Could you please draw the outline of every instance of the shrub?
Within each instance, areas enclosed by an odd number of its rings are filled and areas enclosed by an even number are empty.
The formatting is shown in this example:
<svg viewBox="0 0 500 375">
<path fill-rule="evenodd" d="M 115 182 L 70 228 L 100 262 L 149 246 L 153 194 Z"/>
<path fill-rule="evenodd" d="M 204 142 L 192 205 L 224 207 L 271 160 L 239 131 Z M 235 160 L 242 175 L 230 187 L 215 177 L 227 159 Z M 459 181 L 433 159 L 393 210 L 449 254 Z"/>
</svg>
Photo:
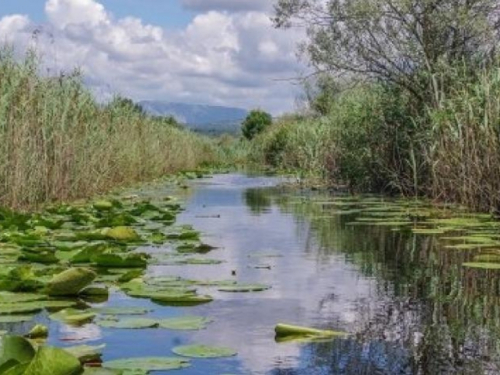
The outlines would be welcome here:
<svg viewBox="0 0 500 375">
<path fill-rule="evenodd" d="M 272 116 L 268 113 L 264 111 L 260 110 L 252 110 L 249 114 L 244 121 L 242 125 L 242 131 L 245 138 L 249 140 L 253 139 L 256 135 L 260 133 L 272 124 Z"/>
</svg>

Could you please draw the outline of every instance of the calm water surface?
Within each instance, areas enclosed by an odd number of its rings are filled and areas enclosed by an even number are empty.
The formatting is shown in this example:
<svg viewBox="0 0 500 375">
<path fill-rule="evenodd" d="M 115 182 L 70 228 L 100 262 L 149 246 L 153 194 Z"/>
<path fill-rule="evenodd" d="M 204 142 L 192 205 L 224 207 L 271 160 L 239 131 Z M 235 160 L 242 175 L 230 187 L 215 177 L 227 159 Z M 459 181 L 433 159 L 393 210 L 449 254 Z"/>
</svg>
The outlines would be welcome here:
<svg viewBox="0 0 500 375">
<path fill-rule="evenodd" d="M 146 306 L 154 308 L 153 316 L 204 315 L 216 320 L 204 331 L 180 332 L 157 329 L 139 330 L 109 330 L 91 324 L 75 329 L 45 319 L 51 330 L 51 343 L 63 346 L 79 344 L 97 345 L 105 342 L 104 360 L 143 356 L 170 356 L 172 347 L 192 343 L 228 346 L 238 351 L 238 357 L 219 360 L 192 360 L 192 367 L 167 373 L 183 375 L 266 374 L 320 375 L 329 374 L 500 374 L 499 281 L 495 272 L 477 273 L 463 270 L 460 265 L 469 255 L 465 252 L 440 249 L 435 238 L 393 231 L 389 228 L 362 226 L 345 226 L 353 217 L 323 215 L 319 193 L 289 193 L 276 188 L 278 179 L 231 174 L 195 181 L 186 202 L 186 211 L 179 216 L 179 223 L 192 225 L 204 234 L 202 240 L 219 248 L 204 257 L 225 260 L 219 265 L 181 266 L 151 266 L 148 272 L 155 275 L 173 275 L 187 278 L 220 280 L 229 279 L 270 284 L 273 288 L 265 292 L 233 294 L 209 291 L 215 297 L 212 303 L 194 307 L 161 307 L 146 300 L 133 299 L 120 293 L 112 294 L 108 306 Z M 315 344 L 275 343 L 273 327 L 279 322 L 345 331 L 352 334 L 349 338 Z"/>
</svg>

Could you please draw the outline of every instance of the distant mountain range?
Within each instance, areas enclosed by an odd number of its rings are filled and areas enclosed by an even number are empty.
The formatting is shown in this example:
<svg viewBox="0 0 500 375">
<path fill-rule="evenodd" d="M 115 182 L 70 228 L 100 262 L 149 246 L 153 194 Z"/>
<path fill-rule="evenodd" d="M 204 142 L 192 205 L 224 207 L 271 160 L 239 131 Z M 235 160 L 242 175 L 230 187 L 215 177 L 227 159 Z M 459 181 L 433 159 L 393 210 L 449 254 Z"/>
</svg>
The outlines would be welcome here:
<svg viewBox="0 0 500 375">
<path fill-rule="evenodd" d="M 180 103 L 157 101 L 140 101 L 138 104 L 149 114 L 157 116 L 172 116 L 179 122 L 184 124 L 191 129 L 199 132 L 220 134 L 221 133 L 230 133 L 234 134 L 238 133 L 242 122 L 249 113 L 243 109 L 219 106 L 203 105 Z"/>
</svg>

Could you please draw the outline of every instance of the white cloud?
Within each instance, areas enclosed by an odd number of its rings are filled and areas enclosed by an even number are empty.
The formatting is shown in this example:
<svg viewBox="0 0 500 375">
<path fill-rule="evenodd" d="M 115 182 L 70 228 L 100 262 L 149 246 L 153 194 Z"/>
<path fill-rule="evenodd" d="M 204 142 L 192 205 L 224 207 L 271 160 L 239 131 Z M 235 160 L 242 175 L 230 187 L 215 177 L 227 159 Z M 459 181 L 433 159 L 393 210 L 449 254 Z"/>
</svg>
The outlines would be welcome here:
<svg viewBox="0 0 500 375">
<path fill-rule="evenodd" d="M 221 10 L 233 12 L 244 11 L 269 11 L 273 5 L 273 1 L 269 0 L 182 0 L 183 5 L 190 10 L 201 11 L 203 12 L 211 10 Z"/>
<path fill-rule="evenodd" d="M 137 100 L 146 99 L 181 101 L 244 107 L 261 107 L 277 113 L 292 109 L 295 95 L 290 84 L 280 80 L 296 76 L 301 68 L 296 61 L 294 51 L 300 34 L 273 29 L 268 13 L 253 11 L 231 13 L 214 10 L 198 14 L 185 29 L 168 32 L 160 27 L 146 24 L 136 17 L 117 19 L 95 0 L 47 0 L 45 9 L 48 22 L 40 27 L 24 16 L 14 15 L 0 19 L 0 36 L 8 36 L 7 42 L 13 43 L 21 49 L 26 48 L 33 39 L 30 34 L 36 29 L 44 30 L 36 39 L 38 49 L 43 52 L 46 63 L 53 70 L 68 70 L 78 66 L 82 69 L 88 83 L 105 91 L 111 89 Z M 207 1 L 215 6 L 221 6 L 229 1 Z M 252 3 L 241 1 L 240 5 Z"/>
</svg>

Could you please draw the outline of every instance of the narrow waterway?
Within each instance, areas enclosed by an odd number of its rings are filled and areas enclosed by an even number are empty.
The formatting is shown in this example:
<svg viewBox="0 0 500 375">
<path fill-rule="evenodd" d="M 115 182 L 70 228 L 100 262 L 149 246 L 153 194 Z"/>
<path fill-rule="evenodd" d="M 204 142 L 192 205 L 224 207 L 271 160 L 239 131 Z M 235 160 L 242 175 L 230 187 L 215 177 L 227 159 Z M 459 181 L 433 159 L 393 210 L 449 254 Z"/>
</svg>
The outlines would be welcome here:
<svg viewBox="0 0 500 375">
<path fill-rule="evenodd" d="M 469 250 L 444 250 L 434 235 L 419 235 L 385 226 L 350 225 L 355 214 L 335 215 L 327 213 L 331 197 L 318 193 L 289 192 L 277 187 L 278 178 L 228 174 L 193 181 L 186 199 L 186 209 L 178 218 L 178 224 L 188 224 L 203 233 L 203 241 L 218 248 L 201 257 L 222 260 L 220 265 L 149 266 L 148 274 L 159 276 L 173 276 L 201 280 L 233 280 L 271 285 L 271 289 L 254 293 L 224 293 L 208 288 L 205 292 L 215 297 L 213 302 L 195 307 L 162 307 L 148 300 L 131 298 L 116 290 L 104 306 L 145 306 L 154 309 L 150 316 L 159 317 L 197 315 L 209 317 L 215 321 L 204 330 L 189 332 L 147 329 L 129 330 L 106 329 L 93 324 L 75 328 L 46 320 L 51 330 L 49 343 L 65 347 L 69 341 L 93 345 L 105 344 L 103 361 L 130 357 L 171 355 L 172 347 L 192 343 L 227 346 L 236 350 L 239 355 L 227 359 L 193 360 L 190 368 L 172 371 L 180 375 L 265 374 L 497 374 L 500 370 L 499 344 L 500 338 L 498 287 L 498 271 L 463 270 L 462 264 L 473 256 Z M 277 323 L 288 323 L 347 332 L 349 337 L 321 343 L 276 343 L 273 330 Z"/>
</svg>

